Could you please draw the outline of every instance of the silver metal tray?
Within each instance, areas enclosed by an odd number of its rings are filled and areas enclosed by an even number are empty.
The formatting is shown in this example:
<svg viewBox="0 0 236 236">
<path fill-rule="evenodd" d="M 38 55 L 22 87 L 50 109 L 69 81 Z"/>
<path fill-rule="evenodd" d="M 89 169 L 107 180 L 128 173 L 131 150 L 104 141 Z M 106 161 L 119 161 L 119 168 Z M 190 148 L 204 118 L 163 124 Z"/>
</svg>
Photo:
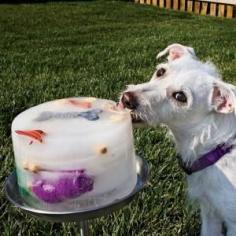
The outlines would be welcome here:
<svg viewBox="0 0 236 236">
<path fill-rule="evenodd" d="M 6 195 L 10 202 L 17 207 L 18 207 L 28 213 L 35 216 L 48 221 L 59 222 L 67 222 L 84 221 L 90 219 L 99 217 L 112 212 L 121 208 L 130 203 L 136 194 L 143 188 L 146 183 L 148 179 L 148 167 L 147 163 L 142 157 L 136 156 L 137 183 L 133 191 L 128 195 L 121 199 L 115 201 L 107 205 L 99 206 L 95 208 L 81 211 L 78 210 L 74 211 L 50 211 L 37 209 L 30 206 L 23 200 L 19 192 L 19 190 L 16 177 L 16 173 L 14 172 L 8 177 L 5 183 L 5 189 Z"/>
</svg>

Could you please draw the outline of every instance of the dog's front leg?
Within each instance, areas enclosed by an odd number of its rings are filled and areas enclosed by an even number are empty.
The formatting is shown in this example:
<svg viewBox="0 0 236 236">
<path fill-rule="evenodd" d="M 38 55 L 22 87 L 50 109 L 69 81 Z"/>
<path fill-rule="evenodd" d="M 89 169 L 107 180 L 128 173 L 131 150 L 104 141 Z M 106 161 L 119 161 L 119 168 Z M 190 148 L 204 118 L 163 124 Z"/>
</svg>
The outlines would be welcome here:
<svg viewBox="0 0 236 236">
<path fill-rule="evenodd" d="M 201 218 L 202 222 L 201 229 L 201 236 L 223 236 L 222 231 L 222 222 L 220 218 L 221 217 L 218 217 L 216 213 L 210 209 L 209 208 L 209 207 L 204 204 L 201 204 Z"/>
</svg>

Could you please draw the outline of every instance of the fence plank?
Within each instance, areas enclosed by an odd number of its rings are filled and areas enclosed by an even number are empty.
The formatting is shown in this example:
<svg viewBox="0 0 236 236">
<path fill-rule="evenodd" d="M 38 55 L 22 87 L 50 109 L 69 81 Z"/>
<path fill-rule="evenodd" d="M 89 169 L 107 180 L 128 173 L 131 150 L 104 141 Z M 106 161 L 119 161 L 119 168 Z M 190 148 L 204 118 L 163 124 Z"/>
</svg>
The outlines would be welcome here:
<svg viewBox="0 0 236 236">
<path fill-rule="evenodd" d="M 227 5 L 227 10 L 226 17 L 229 18 L 233 18 L 233 11 L 234 7 L 230 5 Z"/>
<path fill-rule="evenodd" d="M 201 11 L 201 15 L 207 15 L 207 12 L 208 4 L 209 3 L 205 2 L 200 3 L 202 4 Z"/>
<path fill-rule="evenodd" d="M 149 5 L 151 4 L 151 0 L 146 0 L 146 4 L 150 4 Z"/>
<path fill-rule="evenodd" d="M 199 1 L 195 1 L 194 4 L 194 13 L 195 13 L 199 14 L 200 10 L 200 2 Z"/>
<path fill-rule="evenodd" d="M 211 3 L 210 6 L 210 15 L 212 16 L 216 16 L 216 4 L 215 3 Z"/>
<path fill-rule="evenodd" d="M 187 10 L 188 12 L 192 12 L 193 10 L 193 1 L 188 1 L 187 4 Z"/>
<path fill-rule="evenodd" d="M 140 0 L 140 4 L 144 4 L 145 3 L 144 0 Z"/>
<path fill-rule="evenodd" d="M 139 0 L 135 0 L 135 3 L 139 3 Z"/>
<path fill-rule="evenodd" d="M 171 9 L 171 0 L 166 0 L 166 7 L 167 9 Z"/>
<path fill-rule="evenodd" d="M 179 5 L 179 1 L 177 0 L 173 0 L 173 8 L 174 10 L 178 10 Z"/>
<path fill-rule="evenodd" d="M 224 17 L 225 5 L 223 4 L 219 4 L 218 9 L 218 16 L 220 17 Z"/>
<path fill-rule="evenodd" d="M 185 11 L 185 7 L 186 1 L 184 0 L 180 0 L 180 10 Z"/>
<path fill-rule="evenodd" d="M 157 6 L 157 0 L 152 0 L 152 5 Z"/>
<path fill-rule="evenodd" d="M 159 0 L 159 6 L 160 8 L 164 8 L 164 0 Z"/>
</svg>

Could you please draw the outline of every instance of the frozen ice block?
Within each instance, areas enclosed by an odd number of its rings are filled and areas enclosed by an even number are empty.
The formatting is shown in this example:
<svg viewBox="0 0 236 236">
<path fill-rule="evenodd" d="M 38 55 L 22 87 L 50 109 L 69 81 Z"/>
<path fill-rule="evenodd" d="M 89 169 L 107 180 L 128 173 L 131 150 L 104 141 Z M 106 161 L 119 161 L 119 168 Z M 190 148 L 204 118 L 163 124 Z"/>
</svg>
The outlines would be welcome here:
<svg viewBox="0 0 236 236">
<path fill-rule="evenodd" d="M 85 209 L 108 204 L 127 195 L 134 189 L 136 182 L 135 154 L 134 150 L 132 128 L 130 114 L 126 110 L 117 108 L 113 101 L 88 97 L 63 99 L 47 102 L 31 108 L 19 114 L 14 120 L 12 124 L 12 135 L 18 183 L 20 190 L 22 196 L 28 204 L 39 209 L 56 210 L 66 210 Z"/>
</svg>

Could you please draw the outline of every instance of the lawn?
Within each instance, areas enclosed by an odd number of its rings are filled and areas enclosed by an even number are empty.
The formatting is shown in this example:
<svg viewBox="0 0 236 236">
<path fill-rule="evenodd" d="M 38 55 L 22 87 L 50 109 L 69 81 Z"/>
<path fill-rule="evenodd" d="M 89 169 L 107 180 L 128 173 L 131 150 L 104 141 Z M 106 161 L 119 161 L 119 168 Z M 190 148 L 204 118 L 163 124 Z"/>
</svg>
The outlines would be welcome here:
<svg viewBox="0 0 236 236">
<path fill-rule="evenodd" d="M 210 60 L 215 63 L 221 72 L 225 80 L 233 83 L 236 78 L 236 33 L 235 20 L 230 20 L 201 16 L 155 8 L 151 6 L 138 5 L 131 2 L 119 1 L 81 1 L 79 2 L 58 2 L 39 4 L 0 5 L 0 154 L 0 231 L 2 235 L 78 235 L 78 225 L 74 223 L 67 224 L 49 223 L 30 217 L 12 206 L 6 199 L 3 188 L 5 179 L 14 169 L 14 161 L 10 133 L 11 122 L 18 113 L 36 104 L 58 98 L 74 96 L 93 96 L 117 100 L 120 92 L 127 84 L 143 82 L 149 80 L 156 64 L 155 57 L 158 52 L 172 42 L 178 42 L 194 47 L 197 54 L 202 60 Z M 128 207 L 93 222 L 90 230 L 96 235 L 198 235 L 200 226 L 199 213 L 195 205 L 189 203 L 186 199 L 186 189 L 185 176 L 178 167 L 173 146 L 167 135 L 167 130 L 163 128 L 138 129 L 134 131 L 136 152 L 148 160 L 150 168 L 150 176 L 148 185 Z"/>
</svg>

